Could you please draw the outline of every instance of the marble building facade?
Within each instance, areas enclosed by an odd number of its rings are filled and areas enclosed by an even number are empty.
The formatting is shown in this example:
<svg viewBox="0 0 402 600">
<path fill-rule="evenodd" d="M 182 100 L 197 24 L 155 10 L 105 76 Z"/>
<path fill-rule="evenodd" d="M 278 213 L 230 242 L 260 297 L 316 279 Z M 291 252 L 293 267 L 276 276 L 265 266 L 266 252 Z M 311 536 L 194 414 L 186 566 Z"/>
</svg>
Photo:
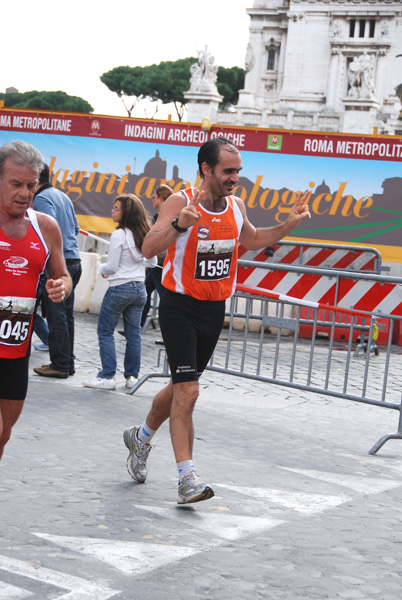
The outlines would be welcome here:
<svg viewBox="0 0 402 600">
<path fill-rule="evenodd" d="M 250 17 L 249 41 L 245 63 L 246 74 L 244 89 L 240 91 L 238 103 L 231 111 L 219 111 L 219 96 L 215 85 L 216 73 L 210 70 L 208 85 L 204 82 L 204 92 L 199 79 L 193 77 L 187 99 L 188 121 L 200 121 L 205 117 L 218 124 L 271 128 L 353 133 L 373 133 L 402 134 L 401 107 L 402 85 L 402 0 L 255 0 L 252 7 L 246 11 Z"/>
</svg>

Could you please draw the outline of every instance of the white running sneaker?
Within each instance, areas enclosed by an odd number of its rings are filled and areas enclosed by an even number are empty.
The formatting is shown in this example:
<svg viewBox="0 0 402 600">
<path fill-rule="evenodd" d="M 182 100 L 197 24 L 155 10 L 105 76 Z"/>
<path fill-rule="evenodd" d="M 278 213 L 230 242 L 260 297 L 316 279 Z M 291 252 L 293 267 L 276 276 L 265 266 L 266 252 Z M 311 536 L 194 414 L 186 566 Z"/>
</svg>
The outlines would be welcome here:
<svg viewBox="0 0 402 600">
<path fill-rule="evenodd" d="M 91 378 L 93 379 L 83 380 L 83 386 L 91 388 L 110 390 L 116 390 L 116 383 L 115 379 L 107 379 L 96 377 Z"/>
<path fill-rule="evenodd" d="M 123 436 L 125 445 L 129 450 L 129 455 L 127 459 L 127 469 L 131 477 L 139 483 L 144 483 L 147 476 L 146 462 L 149 454 L 153 446 L 151 442 L 144 443 L 138 439 L 137 434 L 139 427 L 132 427 L 132 428 L 125 430 Z"/>
<path fill-rule="evenodd" d="M 126 386 L 128 389 L 132 389 L 138 381 L 137 377 L 131 376 L 126 379 Z"/>
<path fill-rule="evenodd" d="M 192 471 L 184 476 L 178 486 L 178 498 L 177 503 L 180 504 L 192 503 L 208 499 L 213 497 L 214 493 L 212 489 L 202 481 L 195 471 Z"/>
</svg>

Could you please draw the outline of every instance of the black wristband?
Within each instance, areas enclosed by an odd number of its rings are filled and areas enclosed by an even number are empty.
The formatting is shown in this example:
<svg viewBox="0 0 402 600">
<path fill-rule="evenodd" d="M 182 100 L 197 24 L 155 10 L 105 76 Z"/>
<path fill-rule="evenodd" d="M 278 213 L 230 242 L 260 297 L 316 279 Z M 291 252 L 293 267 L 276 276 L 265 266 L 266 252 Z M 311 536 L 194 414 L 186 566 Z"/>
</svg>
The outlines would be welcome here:
<svg viewBox="0 0 402 600">
<path fill-rule="evenodd" d="M 171 224 L 174 229 L 180 233 L 183 233 L 188 231 L 188 229 L 187 228 L 183 228 L 178 225 L 178 217 L 177 217 L 173 220 L 172 220 Z"/>
</svg>

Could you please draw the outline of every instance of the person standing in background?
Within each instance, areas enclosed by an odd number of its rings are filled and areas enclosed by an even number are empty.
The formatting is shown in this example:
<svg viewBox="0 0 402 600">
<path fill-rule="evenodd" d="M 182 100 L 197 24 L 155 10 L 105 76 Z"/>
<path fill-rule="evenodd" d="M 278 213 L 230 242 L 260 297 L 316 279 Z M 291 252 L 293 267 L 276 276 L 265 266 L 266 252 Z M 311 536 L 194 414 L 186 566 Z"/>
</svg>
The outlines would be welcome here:
<svg viewBox="0 0 402 600">
<path fill-rule="evenodd" d="M 44 315 L 42 287 L 41 284 L 38 293 L 37 298 L 38 302 L 34 318 L 34 324 L 33 328 L 34 332 L 41 340 L 41 344 L 34 346 L 35 350 L 44 351 L 49 351 L 49 334 L 48 325 Z"/>
<path fill-rule="evenodd" d="M 157 255 L 157 266 L 148 270 L 145 281 L 145 285 L 147 294 L 147 300 L 143 310 L 141 321 L 141 328 L 145 324 L 150 307 L 152 294 L 156 288 L 156 290 L 160 298 L 163 292 L 163 287 L 161 281 L 163 263 L 167 252 L 163 252 Z M 162 185 L 157 187 L 152 198 L 153 208 L 157 211 L 152 220 L 152 225 L 154 225 L 158 217 L 159 211 L 163 204 L 169 196 L 173 194 L 173 190 L 167 185 Z"/>
<path fill-rule="evenodd" d="M 76 237 L 79 232 L 79 227 L 72 202 L 64 192 L 53 187 L 49 179 L 49 167 L 45 164 L 39 176 L 39 183 L 34 197 L 33 206 L 34 210 L 51 216 L 56 220 L 61 230 L 63 242 L 63 251 L 68 271 L 72 279 L 73 287 L 71 294 L 66 300 L 58 304 L 51 303 L 45 288 L 43 292 L 43 300 L 49 331 L 48 345 L 49 347 L 50 363 L 34 368 L 34 372 L 41 376 L 47 377 L 66 378 L 75 373 L 74 337 L 74 290 L 80 279 L 82 271 L 80 255 Z"/>
<path fill-rule="evenodd" d="M 145 283 L 145 266 L 153 267 L 157 264 L 156 257 L 145 260 L 142 251 L 142 244 L 145 236 L 150 229 L 150 221 L 141 200 L 132 194 L 116 196 L 112 210 L 112 218 L 118 228 L 111 234 L 108 261 L 99 267 L 99 274 L 108 279 L 109 287 L 103 299 L 98 318 L 98 325 L 97 329 L 102 367 L 97 376 L 83 382 L 84 387 L 112 390 L 116 388 L 115 376 L 117 367 L 114 331 L 122 314 L 124 324 L 124 335 L 126 339 L 126 347 L 124 361 L 124 374 L 127 389 L 132 389 L 137 381 L 141 362 L 141 330 L 140 323 L 142 312 L 146 299 Z"/>
</svg>

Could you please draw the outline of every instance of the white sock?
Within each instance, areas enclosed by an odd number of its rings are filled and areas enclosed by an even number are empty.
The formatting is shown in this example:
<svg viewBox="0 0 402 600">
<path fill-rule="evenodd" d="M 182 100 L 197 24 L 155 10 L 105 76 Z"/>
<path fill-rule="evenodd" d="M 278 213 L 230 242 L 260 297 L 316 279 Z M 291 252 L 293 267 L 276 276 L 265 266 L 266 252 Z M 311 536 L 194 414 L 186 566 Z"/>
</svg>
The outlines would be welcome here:
<svg viewBox="0 0 402 600">
<path fill-rule="evenodd" d="M 146 443 L 150 442 L 156 432 L 156 430 L 152 430 L 147 424 L 145 420 L 144 422 L 139 428 L 137 434 L 139 441 Z"/>
<path fill-rule="evenodd" d="M 194 470 L 194 466 L 192 460 L 190 460 L 192 459 L 180 462 L 177 463 L 178 472 L 179 476 L 179 481 L 180 483 L 183 478 L 183 477 L 189 473 Z"/>
</svg>

